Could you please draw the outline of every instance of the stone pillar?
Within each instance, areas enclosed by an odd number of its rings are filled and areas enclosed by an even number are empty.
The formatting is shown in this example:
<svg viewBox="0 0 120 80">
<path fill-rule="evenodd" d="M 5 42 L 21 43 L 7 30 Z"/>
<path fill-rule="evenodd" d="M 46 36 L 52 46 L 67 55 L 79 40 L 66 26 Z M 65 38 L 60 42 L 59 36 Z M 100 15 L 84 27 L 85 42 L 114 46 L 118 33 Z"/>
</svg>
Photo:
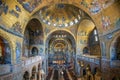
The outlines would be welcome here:
<svg viewBox="0 0 120 80">
<path fill-rule="evenodd" d="M 41 74 L 41 80 L 45 80 L 45 76 L 44 78 L 45 74 Z"/>
<path fill-rule="evenodd" d="M 32 73 L 31 80 L 37 80 L 37 72 L 33 72 L 35 73 Z"/>
<path fill-rule="evenodd" d="M 86 76 L 87 79 L 85 80 L 94 80 L 93 76 L 90 70 L 88 70 Z"/>
<path fill-rule="evenodd" d="M 48 53 L 46 56 L 46 75 L 48 75 Z"/>
<path fill-rule="evenodd" d="M 74 60 L 75 58 L 75 72 L 78 76 L 79 75 L 78 68 L 80 70 L 77 58 L 77 56 L 76 54 Z"/>
<path fill-rule="evenodd" d="M 30 75 L 24 75 L 26 74 L 22 75 L 22 80 L 30 80 Z"/>
<path fill-rule="evenodd" d="M 102 78 L 101 72 L 97 69 L 95 76 L 95 80 L 101 80 Z"/>
<path fill-rule="evenodd" d="M 39 79 L 36 80 L 41 80 L 41 73 L 39 69 L 38 74 Z"/>
</svg>

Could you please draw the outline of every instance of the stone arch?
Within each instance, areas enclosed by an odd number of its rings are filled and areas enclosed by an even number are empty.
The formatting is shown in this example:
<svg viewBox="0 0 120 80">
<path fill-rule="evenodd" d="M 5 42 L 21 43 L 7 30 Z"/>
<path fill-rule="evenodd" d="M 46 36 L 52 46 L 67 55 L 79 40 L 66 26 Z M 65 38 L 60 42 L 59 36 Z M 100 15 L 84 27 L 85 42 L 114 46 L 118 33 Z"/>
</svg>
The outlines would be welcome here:
<svg viewBox="0 0 120 80">
<path fill-rule="evenodd" d="M 81 2 L 81 1 L 67 0 L 63 1 L 65 0 L 58 1 L 60 0 L 56 1 L 58 0 L 49 0 L 51 1 L 45 0 L 47 1 L 42 1 L 41 5 L 37 7 L 37 9 L 32 12 L 31 15 L 34 15 L 37 11 L 45 6 L 49 6 L 50 5 L 62 3 L 63 4 L 71 4 L 81 9 L 91 17 L 91 18 L 94 22 L 96 26 L 100 26 L 97 24 L 96 18 L 94 18 L 93 14 L 90 13 L 89 9 L 88 9 L 84 6 L 80 4 Z M 23 30 L 25 30 L 24 28 Z M 27 24 L 26 23 L 26 25 L 27 25 Z"/>
<path fill-rule="evenodd" d="M 64 29 L 59 29 L 61 30 L 55 29 L 51 31 L 46 37 L 45 43 L 46 41 L 47 43 L 47 41 L 52 34 L 53 33 L 59 31 L 63 31 L 69 34 L 73 37 L 74 41 L 76 41 L 76 39 L 73 33 L 71 33 L 71 31 Z"/>
<path fill-rule="evenodd" d="M 86 66 L 86 70 L 90 70 L 91 72 L 91 68 L 90 64 L 87 64 Z"/>
<path fill-rule="evenodd" d="M 36 79 L 36 72 L 37 70 L 36 66 L 33 66 L 31 74 L 31 79 Z"/>
<path fill-rule="evenodd" d="M 23 46 L 23 56 L 26 57 L 31 56 L 32 55 L 30 51 L 31 51 L 31 50 L 34 46 L 38 48 L 38 49 L 38 53 L 39 55 L 41 50 L 39 50 L 40 49 L 42 48 L 40 47 L 44 47 L 41 45 L 44 45 L 44 40 L 43 27 L 40 21 L 38 20 L 40 19 L 34 18 L 30 18 L 32 19 L 28 21 L 30 22 L 28 22 L 24 31 L 24 35 Z"/>
<path fill-rule="evenodd" d="M 32 56 L 33 54 L 35 56 L 36 54 L 37 56 L 39 51 L 37 47 L 32 47 L 31 52 L 32 52 Z"/>
<path fill-rule="evenodd" d="M 116 44 L 118 44 L 117 41 L 120 37 L 119 33 L 120 35 L 120 32 L 117 32 L 114 36 L 112 40 L 111 39 L 110 49 L 109 47 L 110 51 L 110 60 L 117 60 L 116 48 Z"/>
<path fill-rule="evenodd" d="M 88 47 L 84 47 L 83 50 L 83 54 L 89 54 L 89 48 Z"/>
<path fill-rule="evenodd" d="M 88 40 L 90 32 L 95 28 L 95 26 L 94 22 L 90 19 L 85 18 L 84 20 L 83 18 L 79 24 L 77 32 L 77 37 L 76 41 L 77 45 L 76 44 L 77 48 L 76 49 L 77 53 L 83 54 L 83 48 L 87 46 L 88 46 Z M 89 25 L 90 26 L 87 25 L 88 23 Z"/>
<path fill-rule="evenodd" d="M 28 80 L 30 77 L 30 73 L 27 71 L 25 71 L 23 77 L 24 80 Z"/>
<path fill-rule="evenodd" d="M 52 31 L 48 33 L 50 34 L 46 35 L 46 38 L 45 43 L 46 41 L 51 34 L 55 32 L 61 30 L 59 31 L 63 31 L 67 32 L 72 35 L 75 41 L 76 41 L 76 38 L 74 34 L 70 31 L 66 29 L 53 29 L 55 30 L 50 30 Z"/>
<path fill-rule="evenodd" d="M 70 45 L 71 43 L 67 40 L 60 39 L 63 40 L 64 44 L 66 44 L 66 47 L 69 47 L 68 50 L 71 49 L 72 45 Z M 51 46 L 54 46 L 55 42 L 57 43 L 58 40 L 56 38 L 51 44 Z"/>
<path fill-rule="evenodd" d="M 43 0 L 42 4 L 45 4 L 43 6 L 39 6 L 38 9 L 43 8 L 45 6 L 47 6 L 55 4 L 61 4 L 59 3 L 66 4 L 71 4 L 81 9 L 87 13 L 87 14 L 91 16 L 92 19 L 93 18 L 94 19 L 92 16 L 92 15 L 89 11 L 89 9 L 87 9 L 79 3 L 81 2 L 79 1 L 70 0 L 64 1 L 65 0 L 59 1 L 60 0 L 56 1 L 58 0 L 52 0 L 48 1 L 48 0 L 44 2 Z M 31 14 L 35 14 L 35 10 L 34 12 Z"/>
</svg>

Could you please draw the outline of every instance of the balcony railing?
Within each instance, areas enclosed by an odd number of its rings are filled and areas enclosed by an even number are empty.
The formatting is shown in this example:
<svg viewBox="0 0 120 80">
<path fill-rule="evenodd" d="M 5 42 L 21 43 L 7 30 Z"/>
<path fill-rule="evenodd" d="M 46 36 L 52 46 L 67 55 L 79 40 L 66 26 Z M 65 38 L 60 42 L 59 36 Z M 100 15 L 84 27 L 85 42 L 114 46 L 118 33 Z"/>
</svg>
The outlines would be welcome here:
<svg viewBox="0 0 120 80">
<path fill-rule="evenodd" d="M 22 67 L 24 67 L 32 64 L 40 61 L 41 62 L 42 61 L 42 57 L 40 56 L 37 56 L 28 58 L 22 60 Z"/>
<path fill-rule="evenodd" d="M 8 64 L 0 64 L 0 75 L 2 75 L 7 74 L 11 72 L 11 66 Z"/>
<path fill-rule="evenodd" d="M 114 60 L 110 62 L 111 67 L 120 67 L 120 60 Z"/>
<path fill-rule="evenodd" d="M 12 65 L 6 64 L 1 64 L 0 67 L 0 80 L 13 80 L 14 75 L 14 71 L 16 73 L 22 70 L 23 68 L 28 66 L 37 62 L 41 63 L 42 59 L 42 57 L 40 56 L 37 56 L 28 58 L 22 60 L 21 63 Z M 21 65 L 22 63 L 22 67 Z"/>
<path fill-rule="evenodd" d="M 82 55 L 84 56 L 78 56 L 78 59 L 84 60 L 90 62 L 97 64 L 100 64 L 100 57 L 94 56 L 86 56 Z"/>
</svg>

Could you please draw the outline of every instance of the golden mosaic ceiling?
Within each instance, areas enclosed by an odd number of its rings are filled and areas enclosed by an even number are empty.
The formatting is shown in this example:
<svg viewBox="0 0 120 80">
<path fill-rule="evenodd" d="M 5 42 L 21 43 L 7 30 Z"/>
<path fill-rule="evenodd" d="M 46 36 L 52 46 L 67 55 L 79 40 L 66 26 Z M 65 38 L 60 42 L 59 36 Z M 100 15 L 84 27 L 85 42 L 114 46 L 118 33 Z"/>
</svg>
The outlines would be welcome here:
<svg viewBox="0 0 120 80">
<path fill-rule="evenodd" d="M 56 5 L 47 6 L 41 9 L 40 12 L 40 18 L 42 22 L 48 25 L 49 25 L 61 28 L 71 26 L 78 23 L 80 21 L 81 17 L 80 15 L 81 11 L 80 9 L 72 5 L 64 4 L 54 4 Z"/>
</svg>

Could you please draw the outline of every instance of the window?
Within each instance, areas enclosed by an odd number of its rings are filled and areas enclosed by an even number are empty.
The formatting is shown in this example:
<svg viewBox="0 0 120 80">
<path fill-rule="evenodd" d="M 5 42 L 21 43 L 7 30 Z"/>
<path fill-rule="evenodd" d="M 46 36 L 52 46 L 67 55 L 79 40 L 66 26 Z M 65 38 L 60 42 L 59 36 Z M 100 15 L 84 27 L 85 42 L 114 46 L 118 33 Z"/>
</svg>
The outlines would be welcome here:
<svg viewBox="0 0 120 80">
<path fill-rule="evenodd" d="M 99 41 L 98 40 L 97 30 L 95 28 L 94 31 L 95 41 Z"/>
<path fill-rule="evenodd" d="M 38 49 L 35 47 L 33 47 L 32 50 L 32 56 L 34 56 L 38 55 Z"/>
<path fill-rule="evenodd" d="M 95 37 L 95 41 L 98 41 L 98 37 L 96 35 Z"/>
<path fill-rule="evenodd" d="M 94 33 L 94 35 L 97 35 L 97 30 L 95 28 Z"/>
</svg>

